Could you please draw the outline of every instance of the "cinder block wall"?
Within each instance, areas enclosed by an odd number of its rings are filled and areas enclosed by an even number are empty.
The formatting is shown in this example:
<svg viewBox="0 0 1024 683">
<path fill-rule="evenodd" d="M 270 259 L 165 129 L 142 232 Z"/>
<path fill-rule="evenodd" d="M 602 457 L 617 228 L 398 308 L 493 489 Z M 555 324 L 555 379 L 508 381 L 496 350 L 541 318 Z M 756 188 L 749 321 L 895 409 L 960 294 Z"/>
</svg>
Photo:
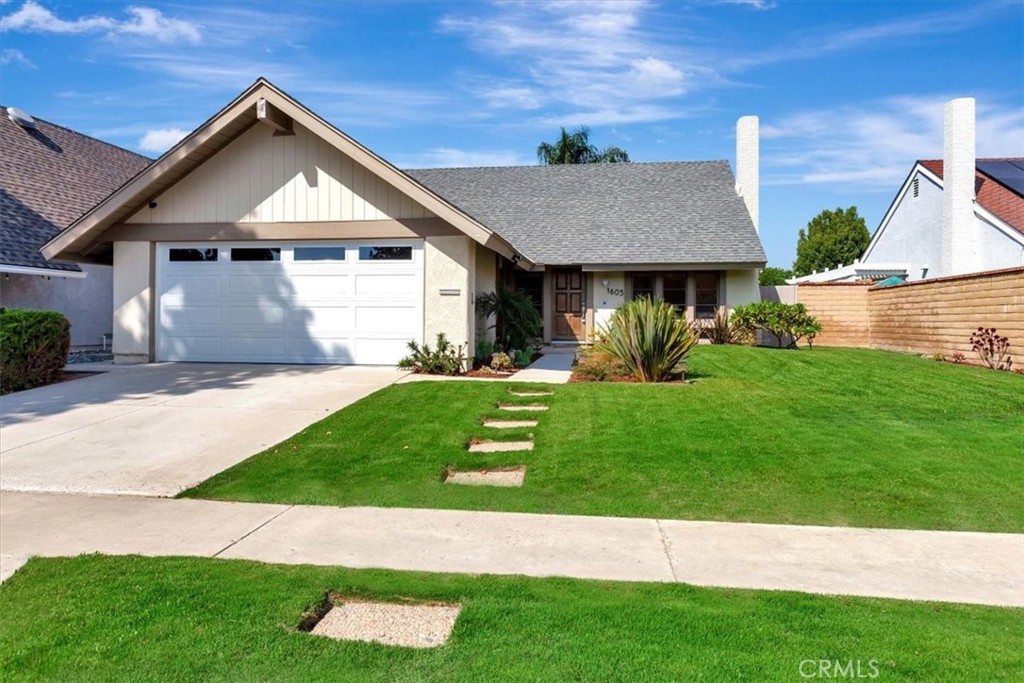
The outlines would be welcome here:
<svg viewBox="0 0 1024 683">
<path fill-rule="evenodd" d="M 810 314 L 817 318 L 824 327 L 824 331 L 816 337 L 815 343 L 825 346 L 858 347 L 869 347 L 869 337 L 868 290 L 872 286 L 867 284 L 835 283 L 810 283 L 798 285 L 795 301 L 804 304 Z"/>
<path fill-rule="evenodd" d="M 870 340 L 871 348 L 931 354 L 936 352 L 948 355 L 961 352 L 970 360 L 975 360 L 969 341 L 971 333 L 979 327 L 995 327 L 1001 335 L 1010 338 L 1010 350 L 1016 364 L 1024 365 L 1024 267 L 1000 271 L 919 281 L 888 288 L 874 289 L 868 292 Z"/>
<path fill-rule="evenodd" d="M 1024 366 L 1024 267 L 1009 269 L 911 282 L 893 287 L 875 288 L 867 284 L 803 284 L 798 287 L 797 298 L 825 327 L 825 331 L 816 339 L 816 343 L 825 346 L 854 346 L 926 354 L 942 353 L 947 356 L 962 352 L 971 363 L 977 360 L 968 340 L 977 327 L 994 327 L 1010 340 L 1010 351 L 1016 366 Z"/>
</svg>

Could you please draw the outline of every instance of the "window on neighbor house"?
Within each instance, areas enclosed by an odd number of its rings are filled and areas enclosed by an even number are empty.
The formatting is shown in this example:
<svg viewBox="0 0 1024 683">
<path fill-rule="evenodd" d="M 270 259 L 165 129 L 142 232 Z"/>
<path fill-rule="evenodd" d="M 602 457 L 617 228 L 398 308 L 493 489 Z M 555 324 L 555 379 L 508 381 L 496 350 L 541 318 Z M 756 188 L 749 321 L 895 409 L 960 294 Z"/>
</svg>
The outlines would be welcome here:
<svg viewBox="0 0 1024 683">
<path fill-rule="evenodd" d="M 688 274 L 686 272 L 670 271 L 662 274 L 663 294 L 664 301 L 674 305 L 679 313 L 684 315 L 686 308 L 686 287 Z"/>
<path fill-rule="evenodd" d="M 718 307 L 718 298 L 719 276 L 718 272 L 695 273 L 696 319 L 709 319 L 713 318 Z"/>
<path fill-rule="evenodd" d="M 654 298 L 655 290 L 655 276 L 651 273 L 633 273 L 631 278 L 632 288 L 632 298 L 635 300 L 643 297 Z"/>
</svg>

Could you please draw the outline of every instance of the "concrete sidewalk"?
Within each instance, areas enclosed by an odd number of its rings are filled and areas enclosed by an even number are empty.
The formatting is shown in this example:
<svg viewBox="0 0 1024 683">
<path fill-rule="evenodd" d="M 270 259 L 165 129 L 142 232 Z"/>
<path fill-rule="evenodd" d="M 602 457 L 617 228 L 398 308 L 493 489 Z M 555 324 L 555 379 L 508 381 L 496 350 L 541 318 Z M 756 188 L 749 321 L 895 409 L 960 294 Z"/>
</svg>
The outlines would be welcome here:
<svg viewBox="0 0 1024 683">
<path fill-rule="evenodd" d="M 273 563 L 332 565 L 446 572 L 512 574 L 634 581 L 683 582 L 690 584 L 1024 607 L 1024 535 L 837 528 L 414 509 L 314 507 L 126 497 L 3 492 L 0 498 L 0 577 L 6 578 L 31 555 L 61 556 L 92 552 L 113 554 L 182 555 L 247 559 Z"/>
</svg>

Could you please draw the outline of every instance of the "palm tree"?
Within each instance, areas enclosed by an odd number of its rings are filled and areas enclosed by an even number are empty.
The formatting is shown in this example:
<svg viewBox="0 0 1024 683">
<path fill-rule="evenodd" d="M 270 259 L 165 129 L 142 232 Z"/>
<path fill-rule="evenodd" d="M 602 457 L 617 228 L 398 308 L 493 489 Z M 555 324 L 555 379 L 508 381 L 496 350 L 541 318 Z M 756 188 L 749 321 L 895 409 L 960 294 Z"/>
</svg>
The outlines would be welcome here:
<svg viewBox="0 0 1024 683">
<path fill-rule="evenodd" d="M 628 152 L 618 147 L 610 146 L 600 150 L 589 142 L 590 129 L 586 126 L 581 126 L 570 134 L 563 126 L 559 139 L 553 144 L 544 141 L 537 147 L 537 155 L 540 162 L 546 165 L 571 164 L 629 162 Z"/>
</svg>

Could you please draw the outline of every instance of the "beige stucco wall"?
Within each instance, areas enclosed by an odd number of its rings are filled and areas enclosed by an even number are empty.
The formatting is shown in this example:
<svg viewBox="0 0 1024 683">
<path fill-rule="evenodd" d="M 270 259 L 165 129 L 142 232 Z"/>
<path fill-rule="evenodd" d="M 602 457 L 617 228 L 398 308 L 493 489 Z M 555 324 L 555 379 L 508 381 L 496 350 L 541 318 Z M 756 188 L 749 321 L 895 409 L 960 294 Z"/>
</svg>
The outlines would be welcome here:
<svg viewBox="0 0 1024 683">
<path fill-rule="evenodd" d="M 255 125 L 161 195 L 155 198 L 155 208 L 144 207 L 125 222 L 132 223 L 221 223 L 349 221 L 428 218 L 435 215 L 312 132 L 296 124 L 294 136 L 275 136 L 270 126 Z"/>
<path fill-rule="evenodd" d="M 113 277 L 113 350 L 116 363 L 134 363 L 150 361 L 152 291 L 151 286 L 152 256 L 152 244 L 148 242 L 120 242 L 114 242 Z"/>
<path fill-rule="evenodd" d="M 760 301 L 760 290 L 758 280 L 758 273 L 756 269 L 749 270 L 734 270 L 726 271 L 723 284 L 724 288 L 724 300 L 726 308 L 731 310 L 737 306 Z"/>
<path fill-rule="evenodd" d="M 476 244 L 475 286 L 474 296 L 470 303 L 474 308 L 476 337 L 474 341 L 474 350 L 476 341 L 485 340 L 493 343 L 495 339 L 495 330 L 491 327 L 494 322 L 494 317 L 485 317 L 475 314 L 475 297 L 484 294 L 495 291 L 497 278 L 497 267 L 496 254 L 482 245 Z"/>
<path fill-rule="evenodd" d="M 477 245 L 471 238 L 464 236 L 427 237 L 424 247 L 425 269 L 424 310 L 424 341 L 433 346 L 438 333 L 444 333 L 451 343 L 468 347 L 465 355 L 472 356 L 472 345 L 475 340 L 475 310 L 472 304 L 475 288 Z M 443 294 L 441 290 L 457 290 L 458 294 Z"/>
<path fill-rule="evenodd" d="M 626 278 L 624 272 L 593 272 L 592 277 L 592 283 L 593 301 L 591 307 L 593 314 L 593 326 L 588 330 L 592 341 L 594 334 L 606 326 L 614 310 L 625 302 L 625 294 Z M 607 278 L 607 286 L 603 283 Z"/>
</svg>

